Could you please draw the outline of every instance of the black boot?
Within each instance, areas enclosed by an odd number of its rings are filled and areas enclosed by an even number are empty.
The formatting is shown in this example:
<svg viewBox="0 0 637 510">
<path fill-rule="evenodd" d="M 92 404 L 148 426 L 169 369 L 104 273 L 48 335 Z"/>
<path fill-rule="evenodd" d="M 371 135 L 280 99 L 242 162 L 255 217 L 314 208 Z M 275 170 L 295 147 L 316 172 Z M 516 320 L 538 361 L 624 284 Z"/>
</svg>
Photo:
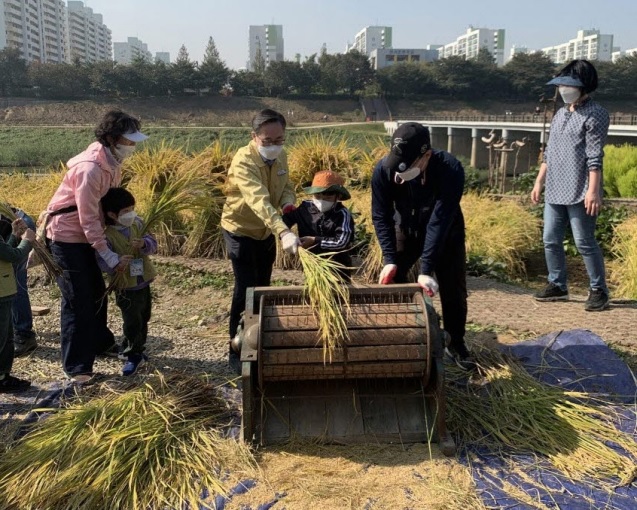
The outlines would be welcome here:
<svg viewBox="0 0 637 510">
<path fill-rule="evenodd" d="M 14 353 L 15 357 L 20 357 L 25 356 L 35 350 L 38 346 L 35 333 L 31 332 L 30 334 L 26 335 L 14 335 Z"/>
</svg>

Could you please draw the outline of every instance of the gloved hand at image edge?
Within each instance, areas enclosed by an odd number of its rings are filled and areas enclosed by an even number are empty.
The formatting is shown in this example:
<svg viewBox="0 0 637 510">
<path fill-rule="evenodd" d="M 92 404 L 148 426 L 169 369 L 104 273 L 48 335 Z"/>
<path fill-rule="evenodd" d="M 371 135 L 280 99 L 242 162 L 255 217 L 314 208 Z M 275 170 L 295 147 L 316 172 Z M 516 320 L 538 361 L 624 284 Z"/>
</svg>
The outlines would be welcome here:
<svg viewBox="0 0 637 510">
<path fill-rule="evenodd" d="M 296 255 L 300 244 L 300 241 L 297 235 L 290 231 L 287 231 L 281 235 L 281 245 L 284 251 L 292 255 Z"/>
<path fill-rule="evenodd" d="M 379 280 L 379 284 L 384 284 L 384 285 L 393 283 L 393 281 L 397 271 L 397 264 L 386 264 L 383 268 L 380 274 Z"/>
<path fill-rule="evenodd" d="M 423 288 L 425 294 L 430 297 L 434 297 L 438 292 L 439 288 L 438 284 L 434 278 L 428 275 L 419 275 L 417 283 Z"/>
</svg>

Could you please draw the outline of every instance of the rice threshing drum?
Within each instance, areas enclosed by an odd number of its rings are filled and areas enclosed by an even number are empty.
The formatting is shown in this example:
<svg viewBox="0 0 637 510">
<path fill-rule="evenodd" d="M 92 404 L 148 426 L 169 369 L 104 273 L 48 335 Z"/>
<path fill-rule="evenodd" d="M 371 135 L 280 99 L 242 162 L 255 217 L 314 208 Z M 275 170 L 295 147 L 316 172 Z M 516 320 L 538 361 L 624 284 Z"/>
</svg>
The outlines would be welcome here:
<svg viewBox="0 0 637 510">
<path fill-rule="evenodd" d="M 342 347 L 334 350 L 331 361 L 324 358 L 323 345 L 319 339 L 317 319 L 303 295 L 303 286 L 248 288 L 243 327 L 240 332 L 243 394 L 243 414 L 242 433 L 245 440 L 269 444 L 304 438 L 342 444 L 366 442 L 410 442 L 437 441 L 446 455 L 454 454 L 455 446 L 446 429 L 443 354 L 445 333 L 440 329 L 438 316 L 417 285 L 350 286 L 350 314 L 347 319 L 348 339 Z"/>
</svg>

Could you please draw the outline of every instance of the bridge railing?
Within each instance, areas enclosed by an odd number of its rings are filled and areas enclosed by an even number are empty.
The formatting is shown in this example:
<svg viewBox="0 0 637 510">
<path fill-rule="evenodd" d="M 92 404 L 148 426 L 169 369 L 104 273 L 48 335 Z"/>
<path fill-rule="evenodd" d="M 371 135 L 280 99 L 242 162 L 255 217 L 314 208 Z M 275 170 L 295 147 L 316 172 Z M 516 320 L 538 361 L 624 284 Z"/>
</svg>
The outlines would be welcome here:
<svg viewBox="0 0 637 510">
<path fill-rule="evenodd" d="M 429 121 L 456 122 L 506 122 L 529 123 L 541 123 L 544 119 L 544 113 L 534 114 L 518 114 L 512 113 L 501 115 L 428 115 L 423 116 L 409 115 L 398 115 L 397 117 L 402 121 L 406 120 Z M 637 125 L 637 115 L 631 114 L 613 114 L 610 117 L 610 125 Z M 552 119 L 550 113 L 547 117 L 547 123 Z"/>
</svg>

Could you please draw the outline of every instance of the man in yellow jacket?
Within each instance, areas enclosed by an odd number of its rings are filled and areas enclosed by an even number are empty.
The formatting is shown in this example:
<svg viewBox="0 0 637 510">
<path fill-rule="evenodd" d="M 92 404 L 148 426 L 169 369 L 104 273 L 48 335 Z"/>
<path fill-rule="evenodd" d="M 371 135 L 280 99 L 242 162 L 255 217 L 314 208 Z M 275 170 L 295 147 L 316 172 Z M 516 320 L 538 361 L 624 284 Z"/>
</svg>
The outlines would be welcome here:
<svg viewBox="0 0 637 510">
<path fill-rule="evenodd" d="M 286 122 L 282 114 L 266 108 L 252 119 L 252 141 L 236 153 L 229 169 L 225 203 L 222 215 L 221 224 L 229 258 L 232 263 L 235 282 L 230 315 L 229 333 L 231 340 L 236 335 L 241 316 L 246 304 L 246 291 L 249 287 L 269 285 L 273 266 L 276 256 L 276 235 L 280 238 L 282 247 L 287 253 L 296 254 L 300 240 L 283 222 L 281 214 L 293 210 L 296 197 L 289 176 L 286 156 L 283 150 Z M 229 349 L 229 363 L 235 371 L 240 372 L 239 354 Z"/>
</svg>

